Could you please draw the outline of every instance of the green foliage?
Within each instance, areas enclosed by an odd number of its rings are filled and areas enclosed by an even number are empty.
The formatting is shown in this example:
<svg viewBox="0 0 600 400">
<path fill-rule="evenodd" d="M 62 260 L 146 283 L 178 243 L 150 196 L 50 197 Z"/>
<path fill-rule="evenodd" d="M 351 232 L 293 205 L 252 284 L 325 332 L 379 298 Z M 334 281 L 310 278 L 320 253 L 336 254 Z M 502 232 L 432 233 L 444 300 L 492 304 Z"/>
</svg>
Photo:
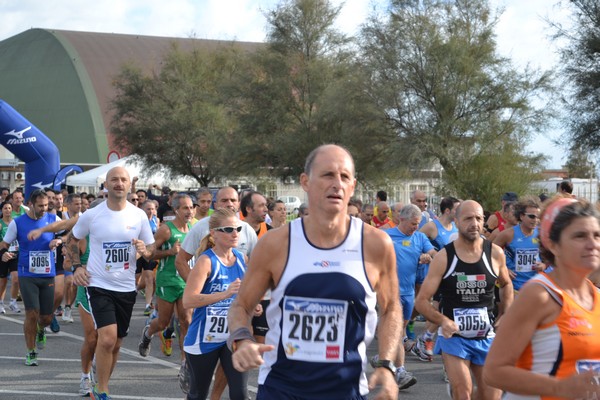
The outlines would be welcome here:
<svg viewBox="0 0 600 400">
<path fill-rule="evenodd" d="M 466 198 L 484 198 L 477 186 L 477 180 L 468 185 L 464 176 L 485 181 L 489 192 L 516 190 L 517 181 L 503 188 L 502 176 L 530 176 L 530 156 L 506 144 L 512 141 L 522 141 L 531 133 L 544 128 L 544 110 L 532 107 L 532 100 L 548 88 L 548 76 L 530 71 L 520 72 L 514 69 L 508 60 L 497 55 L 493 31 L 496 21 L 485 0 L 459 0 L 453 1 L 431 0 L 411 1 L 394 1 L 389 17 L 373 16 L 363 28 L 361 39 L 362 57 L 372 76 L 370 91 L 393 125 L 398 137 L 397 146 L 411 149 L 410 156 L 402 161 L 419 166 L 421 160 L 436 160 L 443 166 L 445 186 L 453 189 Z M 514 155 L 521 155 L 523 162 L 511 162 Z M 482 168 L 488 162 L 490 167 Z"/>
<path fill-rule="evenodd" d="M 233 46 L 211 51 L 196 49 L 186 53 L 174 46 L 163 61 L 160 72 L 147 75 L 134 66 L 125 66 L 115 81 L 118 93 L 112 104 L 116 113 L 111 127 L 117 144 L 132 154 L 139 156 L 147 165 L 150 172 L 159 168 L 161 164 L 169 167 L 173 175 L 193 176 L 201 186 L 206 186 L 218 176 L 225 176 L 230 172 L 229 167 L 228 147 L 234 143 L 235 120 L 228 117 L 229 110 L 220 99 L 220 88 L 232 75 L 237 67 L 238 52 Z"/>
<path fill-rule="evenodd" d="M 591 156 L 590 152 L 580 147 L 571 147 L 568 158 L 565 166 L 568 170 L 569 178 L 581 178 L 585 179 L 594 178 L 596 175 L 594 163 L 591 160 Z"/>
<path fill-rule="evenodd" d="M 239 122 L 238 138 L 243 144 L 236 159 L 242 163 L 239 167 L 282 177 L 299 175 L 302 171 L 305 158 L 312 149 L 323 143 L 336 143 L 346 146 L 354 156 L 361 179 L 368 179 L 382 173 L 389 150 L 387 145 L 394 136 L 381 111 L 363 88 L 366 76 L 356 63 L 349 47 L 349 39 L 334 29 L 333 24 L 340 10 L 324 0 L 292 0 L 283 2 L 266 16 L 269 23 L 268 43 L 266 47 L 252 56 L 248 68 L 240 77 L 231 93 L 237 104 L 235 114 Z"/>
<path fill-rule="evenodd" d="M 566 123 L 569 134 L 569 140 L 564 143 L 569 149 L 573 146 L 596 150 L 600 149 L 600 65 L 598 61 L 600 57 L 600 3 L 596 0 L 570 0 L 567 7 L 573 11 L 573 27 L 567 31 L 556 25 L 558 29 L 557 36 L 567 40 L 567 44 L 561 51 L 561 73 L 565 83 L 563 88 L 564 100 L 568 113 L 566 117 Z"/>
</svg>

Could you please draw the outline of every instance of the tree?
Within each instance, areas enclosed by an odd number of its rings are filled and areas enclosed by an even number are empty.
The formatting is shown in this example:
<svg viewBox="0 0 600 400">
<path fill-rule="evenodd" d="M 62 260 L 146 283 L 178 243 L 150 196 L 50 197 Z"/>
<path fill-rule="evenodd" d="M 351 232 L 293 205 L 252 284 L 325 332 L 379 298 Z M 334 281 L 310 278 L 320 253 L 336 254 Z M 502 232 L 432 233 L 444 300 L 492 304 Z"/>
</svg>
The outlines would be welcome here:
<svg viewBox="0 0 600 400">
<path fill-rule="evenodd" d="M 115 115 L 111 126 L 117 145 L 142 159 L 150 173 L 165 166 L 170 168 L 172 175 L 192 176 L 202 186 L 208 186 L 211 181 L 230 172 L 229 150 L 234 144 L 235 119 L 230 118 L 229 110 L 220 97 L 220 89 L 239 66 L 239 53 L 234 46 L 225 46 L 218 50 L 207 50 L 195 49 L 185 53 L 174 45 L 163 61 L 161 71 L 146 74 L 134 66 L 124 66 L 115 83 L 117 95 L 113 101 Z"/>
<path fill-rule="evenodd" d="M 571 147 L 565 167 L 568 171 L 569 178 L 580 178 L 587 179 L 595 177 L 595 166 L 591 159 L 590 152 L 580 147 Z"/>
<path fill-rule="evenodd" d="M 365 67 L 371 71 L 370 93 L 394 128 L 397 138 L 395 147 L 410 155 L 401 161 L 417 166 L 424 162 L 438 161 L 444 169 L 444 186 L 461 197 L 482 199 L 485 203 L 487 196 L 478 189 L 478 181 L 467 183 L 471 179 L 485 181 L 488 186 L 485 190 L 498 202 L 495 194 L 527 186 L 534 177 L 529 169 L 540 159 L 523 152 L 511 143 L 521 143 L 532 133 L 545 127 L 543 107 L 535 108 L 532 101 L 549 87 L 549 75 L 533 71 L 518 72 L 508 60 L 497 55 L 493 31 L 496 20 L 485 0 L 397 0 L 392 2 L 388 16 L 372 16 L 361 31 L 361 46 Z M 511 176 L 511 181 L 504 180 L 503 176 Z M 513 162 L 515 156 L 521 161 Z"/>
<path fill-rule="evenodd" d="M 244 167 L 256 174 L 263 173 L 281 177 L 296 176 L 302 171 L 306 155 L 315 147 L 324 143 L 336 143 L 346 146 L 355 158 L 357 169 L 363 178 L 384 172 L 387 145 L 394 137 L 389 125 L 381 117 L 381 112 L 363 88 L 366 77 L 356 64 L 354 52 L 349 48 L 350 40 L 332 27 L 341 7 L 333 7 L 328 0 L 289 0 L 281 3 L 265 15 L 269 24 L 266 47 L 251 56 L 250 66 L 230 90 L 231 101 L 236 103 L 235 112 L 239 123 L 238 138 L 241 144 L 236 159 Z"/>
<path fill-rule="evenodd" d="M 561 75 L 564 79 L 563 93 L 565 93 L 564 100 L 568 113 L 565 119 L 569 134 L 568 148 L 573 146 L 593 150 L 600 150 L 600 7 L 600 3 L 596 0 L 570 0 L 568 4 L 572 11 L 573 26 L 568 31 L 555 24 L 553 25 L 558 29 L 557 37 L 567 40 L 567 44 L 561 51 Z"/>
</svg>

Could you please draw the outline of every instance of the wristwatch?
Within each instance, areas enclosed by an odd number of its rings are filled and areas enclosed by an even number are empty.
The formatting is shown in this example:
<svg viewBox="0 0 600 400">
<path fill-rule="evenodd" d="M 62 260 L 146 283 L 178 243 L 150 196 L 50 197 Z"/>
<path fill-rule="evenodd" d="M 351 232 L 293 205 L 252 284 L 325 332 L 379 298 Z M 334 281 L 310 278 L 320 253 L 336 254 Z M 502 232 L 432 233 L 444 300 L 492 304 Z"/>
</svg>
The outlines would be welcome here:
<svg viewBox="0 0 600 400">
<path fill-rule="evenodd" d="M 378 360 L 373 364 L 374 368 L 385 368 L 392 372 L 395 376 L 397 368 L 395 366 L 392 360 Z"/>
<path fill-rule="evenodd" d="M 73 264 L 71 267 L 71 272 L 73 273 L 79 268 L 83 267 L 83 265 L 79 263 L 77 264 Z"/>
</svg>

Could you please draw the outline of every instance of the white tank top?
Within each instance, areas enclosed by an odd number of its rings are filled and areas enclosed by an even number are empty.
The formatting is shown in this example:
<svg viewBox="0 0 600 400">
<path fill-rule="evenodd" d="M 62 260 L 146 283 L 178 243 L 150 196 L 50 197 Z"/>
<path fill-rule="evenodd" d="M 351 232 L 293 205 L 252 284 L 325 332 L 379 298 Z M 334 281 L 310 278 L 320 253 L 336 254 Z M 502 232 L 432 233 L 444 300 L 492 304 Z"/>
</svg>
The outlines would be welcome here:
<svg viewBox="0 0 600 400">
<path fill-rule="evenodd" d="M 309 242 L 305 235 L 302 219 L 296 219 L 289 224 L 290 235 L 288 259 L 279 283 L 271 295 L 271 301 L 266 313 L 269 328 L 265 343 L 275 345 L 275 350 L 265 353 L 259 376 L 259 383 L 287 392 L 292 392 L 301 397 L 315 399 L 343 398 L 368 394 L 367 379 L 365 374 L 367 362 L 366 349 L 373 338 L 377 322 L 375 307 L 376 296 L 366 275 L 363 253 L 363 221 L 352 217 L 349 231 L 342 244 L 330 249 L 318 248 Z"/>
</svg>

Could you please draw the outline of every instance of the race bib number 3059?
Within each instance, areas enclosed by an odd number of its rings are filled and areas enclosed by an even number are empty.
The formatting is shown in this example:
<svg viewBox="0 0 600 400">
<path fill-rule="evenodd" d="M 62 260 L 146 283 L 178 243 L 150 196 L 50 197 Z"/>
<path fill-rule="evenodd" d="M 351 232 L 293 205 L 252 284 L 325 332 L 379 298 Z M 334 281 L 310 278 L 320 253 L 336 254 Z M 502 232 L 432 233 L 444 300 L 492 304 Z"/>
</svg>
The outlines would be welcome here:
<svg viewBox="0 0 600 400">
<path fill-rule="evenodd" d="M 343 356 L 345 341 L 345 331 L 348 308 L 347 301 L 340 300 L 308 298 L 291 296 L 285 296 L 283 305 L 282 342 L 287 358 L 293 360 L 336 363 L 343 362 Z"/>
<path fill-rule="evenodd" d="M 129 260 L 131 252 L 131 242 L 123 241 L 125 242 L 103 242 L 102 244 L 104 261 L 105 263 L 105 270 L 108 272 L 118 272 L 130 269 L 130 262 Z"/>
</svg>

